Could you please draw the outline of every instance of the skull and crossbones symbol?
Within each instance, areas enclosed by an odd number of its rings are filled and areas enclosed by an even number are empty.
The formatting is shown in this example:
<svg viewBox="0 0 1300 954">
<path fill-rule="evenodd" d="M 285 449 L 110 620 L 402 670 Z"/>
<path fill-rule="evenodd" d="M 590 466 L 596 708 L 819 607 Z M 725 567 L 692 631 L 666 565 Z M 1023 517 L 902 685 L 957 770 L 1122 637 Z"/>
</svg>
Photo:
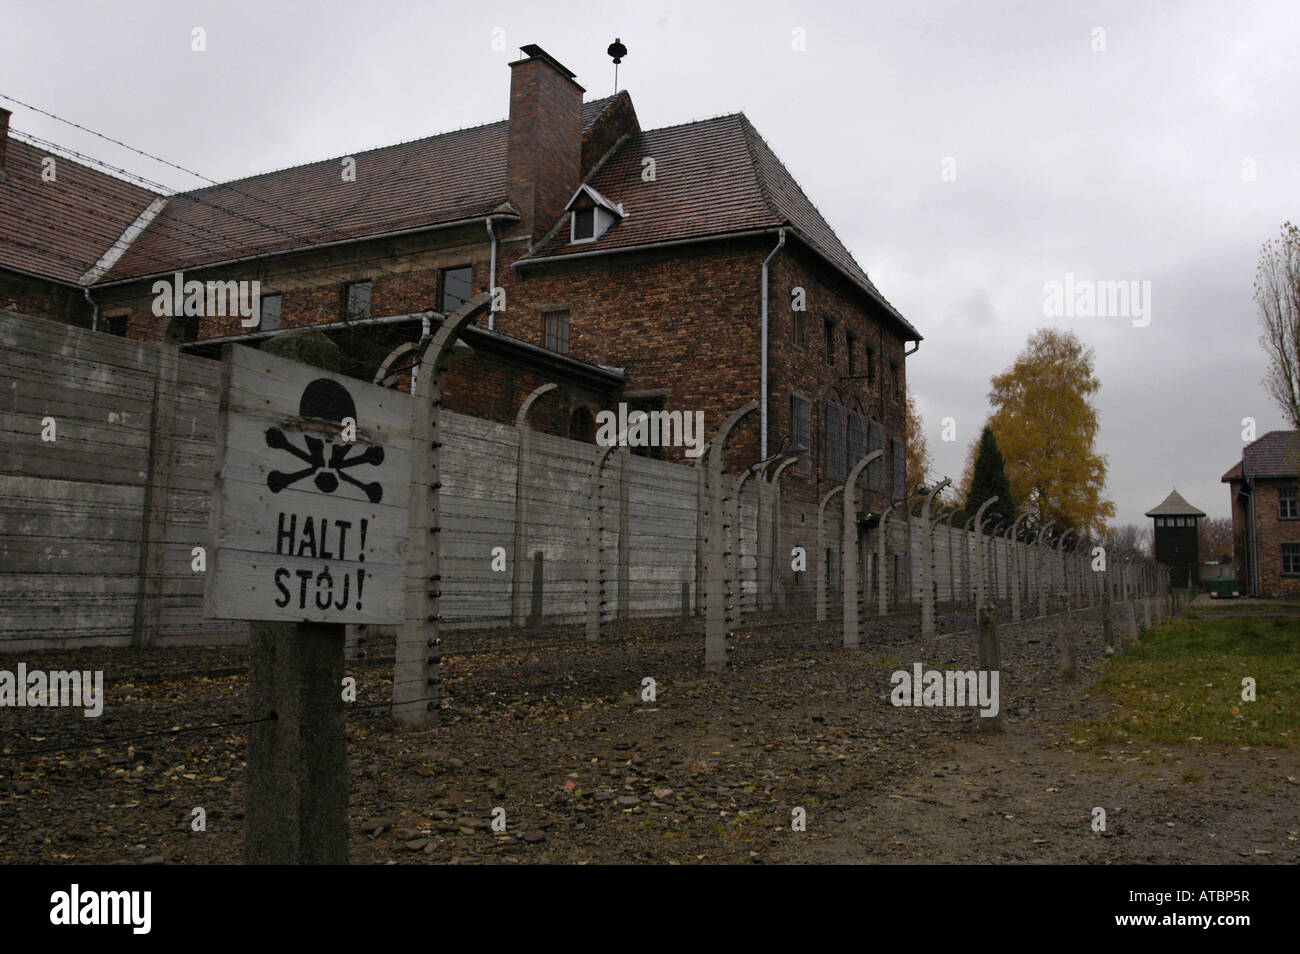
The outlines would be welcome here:
<svg viewBox="0 0 1300 954">
<path fill-rule="evenodd" d="M 280 428 L 272 427 L 266 431 L 266 442 L 268 447 L 289 452 L 308 466 L 293 472 L 271 471 L 266 483 L 273 494 L 309 477 L 314 477 L 314 485 L 323 493 L 334 493 L 342 481 L 360 488 L 371 502 L 377 504 L 382 500 L 382 485 L 378 482 L 361 482 L 344 471 L 360 464 L 378 465 L 384 461 L 384 449 L 378 446 L 369 446 L 353 457 L 348 457 L 349 445 L 324 438 L 304 434 L 305 450 L 293 445 Z M 355 405 L 347 389 L 332 379 L 322 378 L 311 381 L 304 390 L 299 407 L 299 417 L 341 424 L 346 417 L 356 421 Z M 327 444 L 329 452 L 328 463 L 326 457 Z"/>
</svg>

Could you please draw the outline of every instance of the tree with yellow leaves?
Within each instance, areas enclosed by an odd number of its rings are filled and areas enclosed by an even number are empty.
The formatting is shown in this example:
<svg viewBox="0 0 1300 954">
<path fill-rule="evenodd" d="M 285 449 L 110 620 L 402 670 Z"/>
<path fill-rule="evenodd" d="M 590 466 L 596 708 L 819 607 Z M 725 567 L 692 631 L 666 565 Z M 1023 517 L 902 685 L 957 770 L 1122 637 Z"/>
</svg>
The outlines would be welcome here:
<svg viewBox="0 0 1300 954">
<path fill-rule="evenodd" d="M 993 378 L 989 399 L 994 410 L 990 421 L 1005 463 L 1013 494 L 1021 511 L 1030 513 L 1031 524 L 1055 523 L 1056 534 L 1068 530 L 1100 536 L 1116 510 L 1113 503 L 1103 498 L 1108 460 L 1094 450 L 1099 421 L 1092 399 L 1101 386 L 1094 372 L 1094 354 L 1073 334 L 1054 329 L 1041 329 L 1033 334 L 1011 368 Z"/>
<path fill-rule="evenodd" d="M 923 423 L 913 396 L 909 393 L 906 404 L 905 439 L 905 449 L 906 471 L 909 483 L 914 486 L 925 480 L 932 466 L 932 462 L 923 430 Z"/>
</svg>

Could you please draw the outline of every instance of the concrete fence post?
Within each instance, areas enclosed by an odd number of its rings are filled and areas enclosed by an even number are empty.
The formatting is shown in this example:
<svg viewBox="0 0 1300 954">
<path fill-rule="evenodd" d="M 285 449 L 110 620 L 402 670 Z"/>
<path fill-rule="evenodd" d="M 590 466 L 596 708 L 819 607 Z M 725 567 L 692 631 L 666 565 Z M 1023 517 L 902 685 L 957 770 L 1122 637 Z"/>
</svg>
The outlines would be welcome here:
<svg viewBox="0 0 1300 954">
<path fill-rule="evenodd" d="M 979 668 L 984 673 L 1000 672 L 1001 665 L 1000 646 L 994 606 L 991 602 L 985 601 L 980 604 L 977 616 L 978 620 L 979 646 Z M 982 731 L 1003 732 L 1002 714 L 1004 707 L 1004 700 L 999 698 L 998 713 L 993 716 L 978 716 Z M 1001 696 L 1001 681 L 999 677 L 999 697 Z"/>
<path fill-rule="evenodd" d="M 771 608 L 768 601 L 769 591 L 769 575 L 771 568 L 771 555 L 769 547 L 771 535 L 770 524 L 772 517 L 772 505 L 769 492 L 770 488 L 765 478 L 766 462 L 759 462 L 749 468 L 737 478 L 736 511 L 739 517 L 739 499 L 744 486 L 751 477 L 757 476 L 755 539 L 755 611 L 766 612 Z M 741 550 L 741 535 L 738 519 L 734 534 L 737 553 Z M 738 600 L 738 607 L 744 605 Z M 744 614 L 737 612 L 738 618 Z"/>
<path fill-rule="evenodd" d="M 826 556 L 825 510 L 831 498 L 845 489 L 842 484 L 827 492 L 822 498 L 819 505 L 817 531 L 817 550 L 815 563 L 817 567 L 816 592 L 816 617 L 819 622 L 827 619 L 827 593 L 829 566 Z"/>
<path fill-rule="evenodd" d="M 693 465 L 697 471 L 696 537 L 694 575 L 694 610 L 696 615 L 703 614 L 704 573 L 706 554 L 705 546 L 706 532 L 706 517 L 708 497 L 708 487 L 707 483 L 709 452 L 712 443 L 707 443 L 703 446 L 700 456 L 696 458 Z"/>
<path fill-rule="evenodd" d="M 709 467 L 710 506 L 705 570 L 706 600 L 705 665 L 710 671 L 721 671 L 727 662 L 727 636 L 729 621 L 727 583 L 726 553 L 725 498 L 723 476 L 723 460 L 726 442 L 732 431 L 742 418 L 758 410 L 760 402 L 751 400 L 732 413 L 718 430 L 709 452 Z"/>
<path fill-rule="evenodd" d="M 527 508 L 531 426 L 529 420 L 534 404 L 543 396 L 558 389 L 558 385 L 552 382 L 534 389 L 522 402 L 516 417 L 517 452 L 514 521 L 514 544 L 512 610 L 512 625 L 519 626 L 523 624 L 528 604 L 529 582 L 527 527 L 529 517 Z"/>
<path fill-rule="evenodd" d="M 620 621 L 628 621 L 631 616 L 630 546 L 631 542 L 630 525 L 630 491 L 631 463 L 632 457 L 629 446 L 623 444 L 619 448 L 619 507 L 617 559 L 617 575 L 618 597 L 617 616 Z"/>
<path fill-rule="evenodd" d="M 603 515 L 607 496 L 604 478 L 604 467 L 617 445 L 597 449 L 592 467 L 591 488 L 589 502 L 587 553 L 586 638 L 590 641 L 598 640 L 602 634 L 603 613 L 606 602 L 606 562 L 603 541 Z"/>
<path fill-rule="evenodd" d="M 877 531 L 879 535 L 878 542 L 877 570 L 878 576 L 878 616 L 885 616 L 888 612 L 888 600 L 889 592 L 887 563 L 888 529 L 888 516 L 897 504 L 892 504 L 882 512 Z"/>
<path fill-rule="evenodd" d="M 780 613 L 785 611 L 785 588 L 783 584 L 785 554 L 781 542 L 782 511 L 781 480 L 783 473 L 791 466 L 798 463 L 799 457 L 785 457 L 774 471 L 770 481 L 771 519 L 771 532 L 768 550 L 768 576 L 770 592 L 768 601 L 769 609 L 775 606 Z"/>
<path fill-rule="evenodd" d="M 442 568 L 440 498 L 441 479 L 440 381 L 442 366 L 464 327 L 490 308 L 491 293 L 482 291 L 445 318 L 423 353 L 412 399 L 412 467 L 407 548 L 406 616 L 397 633 L 393 683 L 393 718 L 406 725 L 425 729 L 436 725 L 440 684 Z"/>
<path fill-rule="evenodd" d="M 952 484 L 950 479 L 946 479 L 929 490 L 925 497 L 922 510 L 922 530 L 923 534 L 921 562 L 922 614 L 922 637 L 932 637 L 936 631 L 935 618 L 935 606 L 937 583 L 935 579 L 936 569 L 934 565 L 934 527 L 930 519 L 930 512 L 935 495 Z"/>
<path fill-rule="evenodd" d="M 843 535 L 841 563 L 844 577 L 843 590 L 843 643 L 845 648 L 856 649 L 860 644 L 858 571 L 860 559 L 856 512 L 857 497 L 856 490 L 859 477 L 868 464 L 883 456 L 883 450 L 876 450 L 859 460 L 851 469 L 845 482 L 843 494 Z"/>
<path fill-rule="evenodd" d="M 984 514 L 989 507 L 999 499 L 996 495 L 985 500 L 978 509 L 975 519 L 976 575 L 976 586 L 974 602 L 976 606 L 982 609 L 987 599 L 986 583 L 984 529 Z"/>
<path fill-rule="evenodd" d="M 729 562 L 729 577 L 733 579 L 736 596 L 734 616 L 737 622 L 743 619 L 744 613 L 742 575 L 740 565 L 743 539 L 740 515 L 740 501 L 745 487 L 751 478 L 758 477 L 756 524 L 756 611 L 762 609 L 765 572 L 764 553 L 765 524 L 769 510 L 761 474 L 764 462 L 760 461 L 752 465 L 734 479 L 733 506 L 730 513 L 731 531 L 730 538 L 731 556 Z"/>
</svg>

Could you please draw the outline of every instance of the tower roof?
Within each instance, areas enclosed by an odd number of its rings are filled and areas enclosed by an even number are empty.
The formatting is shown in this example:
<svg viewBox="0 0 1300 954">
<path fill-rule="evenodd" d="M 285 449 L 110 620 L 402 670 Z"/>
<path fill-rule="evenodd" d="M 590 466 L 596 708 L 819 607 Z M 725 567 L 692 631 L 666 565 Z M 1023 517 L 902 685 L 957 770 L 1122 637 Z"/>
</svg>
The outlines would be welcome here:
<svg viewBox="0 0 1300 954">
<path fill-rule="evenodd" d="M 1146 513 L 1146 517 L 1173 516 L 1189 516 L 1205 518 L 1206 514 L 1187 502 L 1175 489 L 1168 496 L 1161 504 Z"/>
</svg>

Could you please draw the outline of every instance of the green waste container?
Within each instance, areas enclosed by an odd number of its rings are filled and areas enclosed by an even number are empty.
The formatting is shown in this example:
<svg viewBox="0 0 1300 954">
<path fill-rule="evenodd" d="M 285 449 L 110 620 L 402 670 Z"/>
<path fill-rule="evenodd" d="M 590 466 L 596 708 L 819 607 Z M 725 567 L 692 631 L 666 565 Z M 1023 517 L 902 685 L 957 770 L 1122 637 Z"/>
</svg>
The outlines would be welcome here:
<svg viewBox="0 0 1300 954">
<path fill-rule="evenodd" d="M 1236 598 L 1240 596 L 1240 592 L 1238 582 L 1232 579 L 1217 579 L 1210 581 L 1207 585 L 1211 598 Z"/>
</svg>

